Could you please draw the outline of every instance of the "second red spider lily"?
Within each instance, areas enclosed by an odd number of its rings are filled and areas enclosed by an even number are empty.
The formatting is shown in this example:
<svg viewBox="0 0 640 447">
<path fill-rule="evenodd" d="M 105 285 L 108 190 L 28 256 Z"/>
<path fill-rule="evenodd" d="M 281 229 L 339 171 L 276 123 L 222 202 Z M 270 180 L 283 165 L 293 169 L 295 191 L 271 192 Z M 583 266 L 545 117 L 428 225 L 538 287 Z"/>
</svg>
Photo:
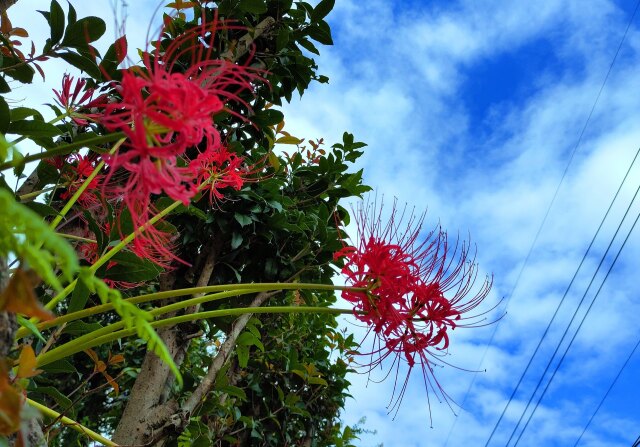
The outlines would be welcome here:
<svg viewBox="0 0 640 447">
<path fill-rule="evenodd" d="M 353 305 L 355 318 L 365 323 L 368 328 L 367 337 L 373 336 L 373 348 L 367 352 L 358 352 L 368 361 L 359 363 L 368 373 L 379 367 L 391 366 L 385 376 L 396 370 L 396 385 L 391 401 L 390 412 L 401 403 L 413 368 L 421 366 L 427 392 L 434 391 L 439 400 L 451 401 L 434 374 L 434 365 L 445 363 L 442 358 L 448 352 L 450 332 L 457 327 L 472 327 L 480 325 L 488 311 L 477 313 L 473 312 L 489 294 L 493 280 L 488 277 L 476 288 L 477 265 L 467 243 L 449 245 L 447 234 L 439 228 L 423 233 L 424 214 L 417 216 L 405 209 L 400 210 L 394 205 L 388 219 L 383 218 L 383 206 L 369 202 L 354 211 L 359 235 L 352 246 L 346 246 L 335 254 L 335 258 L 343 260 L 342 272 L 346 277 L 347 284 L 354 287 L 366 287 L 368 292 L 344 291 L 341 296 Z M 408 372 L 404 381 L 398 385 L 398 368 L 401 363 L 408 365 Z"/>
</svg>

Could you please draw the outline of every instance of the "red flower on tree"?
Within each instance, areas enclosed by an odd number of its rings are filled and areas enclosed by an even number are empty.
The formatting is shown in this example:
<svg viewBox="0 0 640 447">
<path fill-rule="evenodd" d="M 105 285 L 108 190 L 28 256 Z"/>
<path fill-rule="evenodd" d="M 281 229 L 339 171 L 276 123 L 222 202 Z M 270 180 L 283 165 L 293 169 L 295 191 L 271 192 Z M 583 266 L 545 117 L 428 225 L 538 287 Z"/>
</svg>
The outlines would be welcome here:
<svg viewBox="0 0 640 447">
<path fill-rule="evenodd" d="M 448 244 L 447 234 L 438 228 L 427 233 L 421 233 L 425 215 L 417 216 L 406 210 L 399 211 L 394 204 L 389 220 L 383 224 L 382 207 L 377 208 L 375 203 L 368 203 L 355 211 L 359 237 L 354 246 L 346 246 L 334 255 L 334 259 L 343 259 L 342 273 L 346 276 L 347 284 L 356 288 L 366 288 L 366 291 L 345 290 L 341 297 L 353 304 L 355 317 L 369 327 L 367 335 L 373 335 L 374 347 L 370 352 L 358 354 L 368 356 L 367 373 L 389 360 L 396 369 L 403 360 L 408 366 L 408 372 L 396 398 L 392 397 L 391 411 L 399 405 L 406 389 L 411 371 L 417 365 L 421 366 L 427 390 L 432 389 L 438 397 L 448 402 L 449 398 L 434 375 L 433 365 L 443 363 L 442 358 L 449 345 L 449 331 L 459 327 L 475 327 L 486 312 L 469 315 L 487 297 L 493 281 L 487 277 L 479 288 L 474 288 L 478 267 L 470 254 L 468 244 L 457 245 L 452 249 Z"/>
<path fill-rule="evenodd" d="M 152 196 L 163 194 L 187 204 L 200 188 L 208 187 L 215 198 L 221 198 L 220 189 L 228 186 L 238 189 L 243 185 L 239 169 L 242 158 L 228 152 L 222 143 L 222 138 L 214 122 L 214 116 L 223 111 L 236 114 L 225 107 L 231 100 L 249 107 L 240 96 L 243 91 L 253 91 L 252 83 L 261 79 L 256 70 L 225 60 L 213 58 L 214 38 L 219 30 L 229 26 L 216 20 L 208 23 L 203 20 L 203 24 L 173 39 L 166 48 L 160 48 L 161 42 L 166 42 L 163 32 L 154 52 L 143 54 L 143 68 L 138 67 L 124 71 L 121 82 L 115 87 L 121 99 L 104 105 L 104 111 L 99 121 L 109 131 L 126 134 L 126 141 L 115 155 L 104 158 L 110 170 L 104 189 L 107 198 L 123 200 L 129 210 L 135 229 L 145 224 L 153 213 Z M 148 227 L 147 238 L 158 252 L 164 252 L 164 238 Z M 124 171 L 126 181 L 110 182 L 121 176 Z M 191 63 L 184 68 L 184 58 L 191 56 Z"/>
<path fill-rule="evenodd" d="M 85 182 L 89 176 L 93 173 L 97 161 L 96 157 L 78 154 L 72 154 L 65 158 L 62 170 L 61 178 L 67 182 L 67 190 L 61 193 L 60 197 L 65 200 L 70 199 Z M 97 208 L 101 205 L 101 201 L 98 195 L 98 187 L 104 176 L 103 174 L 98 174 L 91 179 L 85 189 L 78 198 L 77 202 L 82 208 L 90 210 Z"/>
<path fill-rule="evenodd" d="M 92 98 L 95 90 L 91 88 L 85 88 L 87 81 L 84 79 L 79 79 L 74 82 L 74 78 L 68 74 L 64 74 L 62 81 L 61 91 L 53 90 L 57 100 L 57 102 L 73 120 L 73 121 L 80 126 L 88 125 L 87 117 L 91 117 L 94 115 L 84 115 L 78 112 L 79 109 L 98 106 L 102 102 L 104 98 L 100 97 L 94 100 Z"/>
</svg>

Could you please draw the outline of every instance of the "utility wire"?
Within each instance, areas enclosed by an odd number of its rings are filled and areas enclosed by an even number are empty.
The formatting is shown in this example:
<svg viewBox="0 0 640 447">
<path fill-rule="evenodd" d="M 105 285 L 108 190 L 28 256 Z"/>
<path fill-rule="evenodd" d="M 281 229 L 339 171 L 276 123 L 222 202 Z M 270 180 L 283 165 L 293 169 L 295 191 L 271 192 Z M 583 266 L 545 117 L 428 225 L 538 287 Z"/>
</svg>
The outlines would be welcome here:
<svg viewBox="0 0 640 447">
<path fill-rule="evenodd" d="M 595 241 L 601 230 L 617 198 L 627 179 L 630 172 L 634 165 L 637 158 L 640 153 L 640 147 L 639 147 L 607 210 L 599 225 L 576 270 L 559 303 L 556 308 L 554 313 L 537 345 L 508 400 L 485 445 L 487 447 L 495 433 L 506 412 L 521 384 L 533 361 L 558 314 L 560 309 L 566 298 Z"/>
<path fill-rule="evenodd" d="M 577 447 L 582 438 L 585 433 L 598 412 L 619 378 L 623 371 L 626 367 L 637 349 L 640 345 L 640 337 L 638 341 L 631 352 L 622 366 L 619 370 L 616 376 L 606 392 L 595 410 L 588 421 L 579 437 L 575 442 L 574 447 Z"/>
<path fill-rule="evenodd" d="M 563 334 L 545 368 L 528 401 L 526 406 L 521 415 L 506 444 L 508 446 L 520 425 L 527 411 L 542 383 L 546 375 L 569 331 L 571 326 L 579 311 L 589 291 L 615 240 L 640 190 L 640 185 L 639 185 L 613 236 L 610 241 L 608 246 L 599 263 L 583 295 L 574 312 L 570 321 L 567 325 Z"/>
<path fill-rule="evenodd" d="M 542 393 L 538 399 L 534 407 L 532 412 L 529 416 L 522 431 L 516 440 L 514 447 L 516 446 L 524 433 L 537 409 L 541 401 L 545 395 L 556 374 L 561 366 L 568 352 L 576 338 L 583 324 L 590 312 L 604 285 L 608 277 L 616 263 L 621 253 L 640 218 L 640 213 L 639 213 L 617 253 L 611 265 L 590 304 L 580 323 L 553 372 Z"/>
<path fill-rule="evenodd" d="M 521 267 L 511 292 L 507 297 L 506 308 L 517 287 L 523 272 L 528 262 L 553 205 L 569 168 L 572 163 L 575 154 L 582 141 L 585 132 L 591 119 L 607 81 L 611 73 L 626 37 L 640 6 L 640 0 L 638 0 L 609 67 L 589 114 L 582 129 L 576 144 L 571 154 L 570 158 L 543 219 L 537 232 L 524 262 Z M 480 362 L 480 366 L 484 361 L 489 348 L 492 344 L 496 334 L 499 322 L 495 326 L 489 341 L 485 349 Z M 496 431 L 498 426 L 504 415 L 507 408 L 505 407 L 498 421 L 494 427 L 485 445 L 487 447 Z M 462 402 L 463 408 L 477 377 L 477 372 L 476 372 Z M 447 447 L 448 442 L 457 422 L 457 416 L 446 438 L 444 447 Z M 517 385 L 508 402 L 507 407 L 512 400 L 522 380 L 522 376 Z M 525 370 L 525 375 L 532 361 L 533 356 L 529 361 Z M 539 350 L 538 346 L 533 355 Z"/>
<path fill-rule="evenodd" d="M 632 446 L 633 447 L 639 447 L 640 445 L 640 436 L 639 436 Z"/>
</svg>

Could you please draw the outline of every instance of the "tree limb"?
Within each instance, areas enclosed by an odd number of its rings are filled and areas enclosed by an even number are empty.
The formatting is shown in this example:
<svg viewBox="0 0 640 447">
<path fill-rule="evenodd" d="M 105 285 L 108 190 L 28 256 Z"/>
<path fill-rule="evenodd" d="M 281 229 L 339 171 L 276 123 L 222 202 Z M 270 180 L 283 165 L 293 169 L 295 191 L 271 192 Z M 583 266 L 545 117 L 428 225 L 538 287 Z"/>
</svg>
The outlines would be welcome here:
<svg viewBox="0 0 640 447">
<path fill-rule="evenodd" d="M 17 2 L 19 0 L 0 0 L 0 14 L 6 13 L 6 10 Z"/>
</svg>

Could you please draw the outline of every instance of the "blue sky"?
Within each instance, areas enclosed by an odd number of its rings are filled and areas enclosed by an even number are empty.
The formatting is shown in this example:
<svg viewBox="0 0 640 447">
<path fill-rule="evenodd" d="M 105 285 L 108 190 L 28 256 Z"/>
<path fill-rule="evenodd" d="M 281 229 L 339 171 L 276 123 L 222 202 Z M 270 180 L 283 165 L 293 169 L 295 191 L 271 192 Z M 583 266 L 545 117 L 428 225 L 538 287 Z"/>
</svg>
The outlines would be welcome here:
<svg viewBox="0 0 640 447">
<path fill-rule="evenodd" d="M 636 17 L 512 298 L 508 298 L 581 132 L 635 5 L 635 1 L 572 0 L 541 0 L 534 3 L 481 0 L 450 2 L 404 2 L 339 0 L 330 18 L 336 46 L 321 49 L 320 72 L 330 77 L 330 85 L 315 85 L 302 98 L 285 107 L 286 129 L 297 136 L 337 142 L 345 129 L 369 144 L 362 163 L 366 180 L 378 193 L 427 211 L 429 221 L 440 223 L 452 233 L 470 234 L 478 249 L 478 261 L 483 272 L 494 274 L 495 283 L 488 305 L 504 297 L 509 306 L 490 346 L 486 347 L 495 327 L 453 331 L 448 361 L 462 368 L 486 370 L 478 375 L 453 368 L 438 369 L 438 379 L 455 401 L 466 404 L 457 419 L 446 405 L 432 402 L 433 428 L 421 376 L 415 373 L 396 420 L 385 409 L 393 382 L 366 385 L 366 377 L 356 376 L 344 417 L 351 424 L 366 415 L 366 427 L 378 433 L 362 438 L 361 446 L 444 446 L 450 433 L 449 446 L 484 445 L 582 257 L 640 143 L 640 31 L 640 17 Z M 518 446 L 572 446 L 601 398 L 640 336 L 636 317 L 640 312 L 640 296 L 637 291 L 640 265 L 640 237 L 634 232 Z M 504 446 L 640 181 L 640 166 L 635 167 L 558 317 L 490 445 Z M 640 355 L 635 354 L 579 446 L 630 446 L 640 433 L 640 386 Z M 149 8 L 129 9 L 128 34 L 143 46 L 148 20 Z M 20 0 L 11 17 L 17 25 L 35 20 L 32 9 L 43 5 L 35 0 Z M 81 14 L 104 15 L 104 6 L 76 5 Z M 50 87 L 34 86 L 27 93 L 49 98 Z M 636 202 L 629 213 L 634 219 L 640 210 Z"/>
</svg>

